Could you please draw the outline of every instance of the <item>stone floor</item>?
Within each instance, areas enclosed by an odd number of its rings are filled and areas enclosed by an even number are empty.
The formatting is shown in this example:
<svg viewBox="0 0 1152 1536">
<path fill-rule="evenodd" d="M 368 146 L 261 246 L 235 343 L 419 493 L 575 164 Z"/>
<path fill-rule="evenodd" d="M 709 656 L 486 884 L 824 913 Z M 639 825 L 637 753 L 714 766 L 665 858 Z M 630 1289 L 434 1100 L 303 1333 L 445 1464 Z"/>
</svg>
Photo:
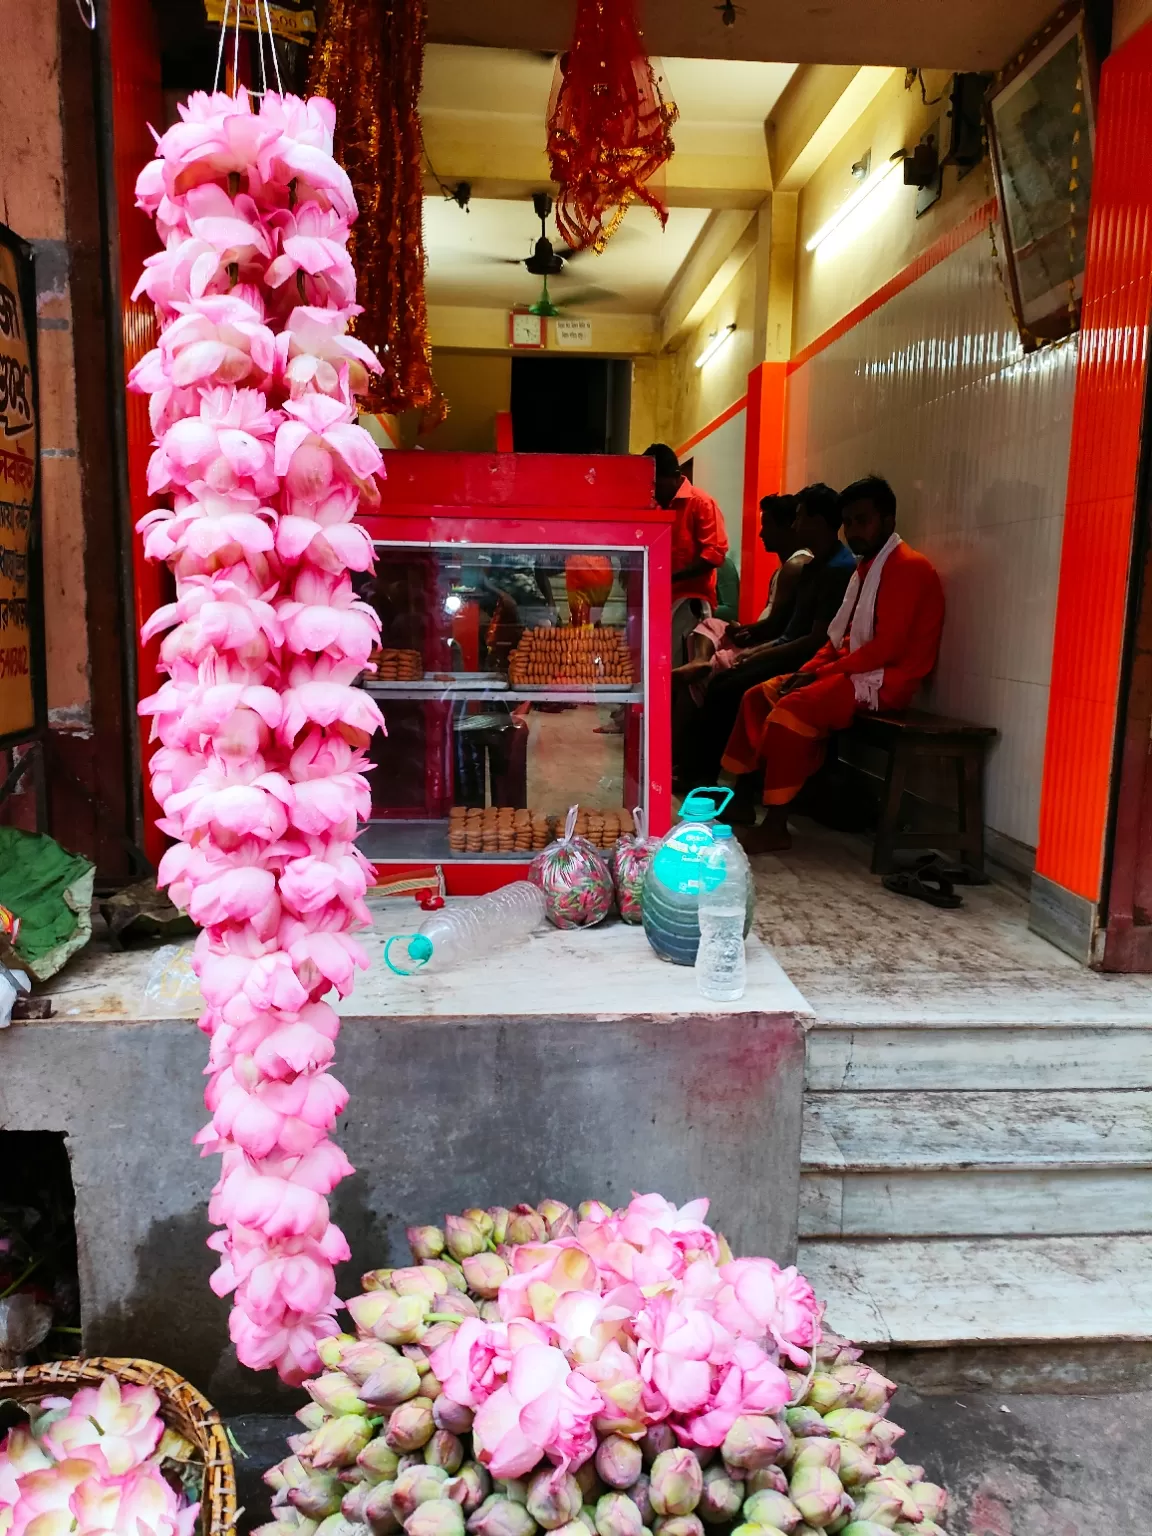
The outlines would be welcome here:
<svg viewBox="0 0 1152 1536">
<path fill-rule="evenodd" d="M 908 1432 L 899 1449 L 906 1460 L 925 1465 L 927 1477 L 948 1487 L 953 1503 L 945 1525 L 951 1536 L 1136 1536 L 1148 1529 L 1146 1513 L 1152 1502 L 1152 1468 L 1146 1451 L 1152 1432 L 1152 1391 L 1104 1396 L 971 1394 L 923 1397 L 902 1389 L 892 1415 Z M 260 1480 L 263 1469 L 286 1453 L 285 1438 L 299 1427 L 292 1419 L 251 1416 L 229 1420 L 235 1441 L 247 1455 L 237 1459 L 240 1500 L 245 1507 L 240 1529 L 247 1532 L 268 1518 L 268 1495 Z"/>
</svg>

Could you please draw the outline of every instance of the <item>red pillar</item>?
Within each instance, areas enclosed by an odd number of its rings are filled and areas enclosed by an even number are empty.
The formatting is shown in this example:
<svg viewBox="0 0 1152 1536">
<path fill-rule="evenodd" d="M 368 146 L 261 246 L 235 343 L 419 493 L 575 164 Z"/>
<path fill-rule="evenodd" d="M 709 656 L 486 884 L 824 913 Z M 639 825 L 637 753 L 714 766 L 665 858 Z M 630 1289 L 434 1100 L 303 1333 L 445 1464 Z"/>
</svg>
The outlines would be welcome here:
<svg viewBox="0 0 1152 1536">
<path fill-rule="evenodd" d="M 753 369 L 749 376 L 747 402 L 739 618 L 745 623 L 754 621 L 763 607 L 776 560 L 765 551 L 759 539 L 759 503 L 762 497 L 782 491 L 784 474 L 786 385 L 787 363 L 765 362 Z"/>
<path fill-rule="evenodd" d="M 1078 369 L 1054 647 L 1036 870 L 1043 899 L 1074 913 L 1079 898 L 1079 921 L 1092 927 L 1101 893 L 1108 829 L 1120 683 L 1147 364 L 1147 332 L 1152 306 L 1152 166 L 1147 151 L 1152 138 L 1152 28 L 1149 24 L 1106 62 L 1102 71 Z"/>
</svg>

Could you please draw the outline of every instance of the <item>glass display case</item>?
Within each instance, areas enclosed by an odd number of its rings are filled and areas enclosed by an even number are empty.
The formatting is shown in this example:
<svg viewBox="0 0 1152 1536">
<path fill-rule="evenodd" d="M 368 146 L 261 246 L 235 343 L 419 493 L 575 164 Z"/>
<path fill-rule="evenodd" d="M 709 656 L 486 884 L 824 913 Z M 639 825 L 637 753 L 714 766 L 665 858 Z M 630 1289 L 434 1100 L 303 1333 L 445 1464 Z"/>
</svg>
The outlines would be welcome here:
<svg viewBox="0 0 1152 1536">
<path fill-rule="evenodd" d="M 389 453 L 382 505 L 363 518 L 376 545 L 377 569 L 360 580 L 360 593 L 382 619 L 379 648 L 362 684 L 380 704 L 388 732 L 373 742 L 372 817 L 360 845 L 386 876 L 417 877 L 433 869 L 451 893 L 470 894 L 521 876 L 530 857 L 562 830 L 569 807 L 578 806 L 580 832 L 607 850 L 641 807 L 654 831 L 666 830 L 670 811 L 668 660 L 670 620 L 669 513 L 653 506 L 651 460 Z"/>
</svg>

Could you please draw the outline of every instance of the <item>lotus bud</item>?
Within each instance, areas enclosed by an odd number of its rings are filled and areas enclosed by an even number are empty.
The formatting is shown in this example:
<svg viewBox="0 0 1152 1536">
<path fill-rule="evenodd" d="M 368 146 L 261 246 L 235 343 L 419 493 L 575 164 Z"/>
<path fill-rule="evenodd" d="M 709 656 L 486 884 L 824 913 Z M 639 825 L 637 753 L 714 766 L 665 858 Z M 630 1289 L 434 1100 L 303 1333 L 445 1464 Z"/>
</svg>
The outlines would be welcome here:
<svg viewBox="0 0 1152 1536">
<path fill-rule="evenodd" d="M 493 1493 L 467 1520 L 467 1529 L 471 1536 L 534 1536 L 536 1525 L 524 1505 Z"/>
<path fill-rule="evenodd" d="M 778 1460 L 785 1446 L 784 1436 L 774 1419 L 766 1416 L 741 1416 L 736 1419 L 724 1440 L 720 1451 L 727 1466 L 749 1471 L 753 1471 Z"/>
<path fill-rule="evenodd" d="M 477 1222 L 465 1216 L 447 1216 L 446 1221 L 446 1239 L 448 1248 L 453 1257 L 460 1261 L 486 1250 L 488 1246 L 488 1235 Z M 486 1219 L 491 1223 L 491 1218 Z"/>
<path fill-rule="evenodd" d="M 896 1478 L 907 1486 L 925 1481 L 925 1469 L 921 1466 L 911 1465 L 895 1456 L 885 1464 L 884 1476 Z"/>
<path fill-rule="evenodd" d="M 907 1431 L 887 1418 L 879 1418 L 872 1431 L 875 1459 L 882 1464 L 892 1460 L 895 1455 L 895 1445 Z"/>
<path fill-rule="evenodd" d="M 536 1207 L 538 1213 L 549 1227 L 555 1222 L 563 1218 L 569 1214 L 571 1208 L 565 1203 L 552 1198 L 545 1198 Z"/>
<path fill-rule="evenodd" d="M 434 1403 L 442 1395 L 443 1387 L 438 1377 L 430 1369 L 421 1377 L 421 1395 Z"/>
<path fill-rule="evenodd" d="M 377 1438 L 369 1443 L 360 1453 L 357 1458 L 357 1465 L 376 1481 L 384 1480 L 393 1481 L 398 1474 L 399 1466 L 399 1457 L 383 1438 Z"/>
<path fill-rule="evenodd" d="M 492 1220 L 493 1226 L 490 1239 L 495 1245 L 500 1246 L 506 1242 L 508 1221 L 510 1216 L 510 1211 L 506 1208 L 498 1206 L 488 1208 L 487 1213 Z"/>
<path fill-rule="evenodd" d="M 487 1241 L 492 1241 L 495 1223 L 492 1213 L 488 1210 L 481 1208 L 469 1208 L 462 1213 L 463 1218 L 474 1223 L 484 1235 Z"/>
<path fill-rule="evenodd" d="M 859 1520 L 853 1519 L 850 1523 L 842 1527 L 837 1536 L 891 1536 L 891 1529 L 871 1520 Z M 915 1529 L 919 1536 L 932 1536 L 929 1532 L 919 1525 Z"/>
<path fill-rule="evenodd" d="M 341 1504 L 341 1514 L 352 1524 L 367 1524 L 367 1518 L 364 1512 L 366 1504 L 375 1491 L 376 1485 L 366 1482 L 355 1483 L 345 1494 Z"/>
<path fill-rule="evenodd" d="M 578 1514 L 575 1519 L 556 1529 L 554 1536 L 585 1536 L 588 1528 Z"/>
<path fill-rule="evenodd" d="M 352 1297 L 347 1301 L 346 1306 L 355 1323 L 361 1338 L 372 1334 L 375 1326 L 395 1298 L 395 1294 L 389 1290 L 378 1288 Z"/>
<path fill-rule="evenodd" d="M 444 1258 L 425 1261 L 422 1267 L 434 1269 L 443 1275 L 447 1281 L 450 1289 L 462 1292 L 466 1290 L 466 1285 L 459 1264 L 448 1256 Z"/>
<path fill-rule="evenodd" d="M 432 1299 L 450 1289 L 448 1279 L 439 1271 L 428 1264 L 395 1269 L 392 1273 L 391 1281 L 392 1289 L 399 1295 L 425 1295 Z"/>
<path fill-rule="evenodd" d="M 345 1414 L 330 1420 L 314 1432 L 311 1449 L 312 1465 L 318 1469 L 341 1468 L 354 1464 L 357 1457 L 373 1437 L 373 1426 L 364 1415 Z"/>
<path fill-rule="evenodd" d="M 357 1384 L 342 1371 L 327 1372 L 306 1383 L 306 1389 L 311 1397 L 329 1414 L 336 1415 L 359 1413 L 363 1406 L 359 1398 Z"/>
<path fill-rule="evenodd" d="M 506 1242 L 513 1246 L 545 1241 L 547 1237 L 547 1229 L 544 1220 L 531 1206 L 518 1204 L 510 1213 L 507 1225 Z"/>
<path fill-rule="evenodd" d="M 439 1320 L 479 1316 L 479 1309 L 475 1301 L 465 1293 L 450 1290 L 446 1293 L 437 1297 L 432 1309 Z"/>
<path fill-rule="evenodd" d="M 515 1502 L 526 1505 L 528 1493 L 528 1481 L 524 1479 L 504 1479 L 493 1482 L 495 1491 Z"/>
<path fill-rule="evenodd" d="M 471 1408 L 456 1403 L 442 1393 L 433 1403 L 433 1418 L 437 1429 L 447 1430 L 458 1435 L 462 1435 L 471 1430 L 474 1412 Z"/>
<path fill-rule="evenodd" d="M 801 1401 L 808 1388 L 810 1379 L 807 1373 L 791 1368 L 785 1368 L 783 1372 L 789 1387 L 789 1402 L 794 1403 Z"/>
<path fill-rule="evenodd" d="M 404 1528 L 408 1536 L 464 1536 L 465 1525 L 464 1514 L 460 1505 L 451 1499 L 440 1498 L 421 1503 L 405 1523 Z"/>
<path fill-rule="evenodd" d="M 645 1527 L 651 1527 L 656 1517 L 651 1501 L 650 1478 L 646 1473 L 640 1476 L 626 1491 L 639 1510 Z"/>
<path fill-rule="evenodd" d="M 324 1520 L 317 1528 L 317 1536 L 321 1533 L 325 1536 L 367 1536 L 368 1528 L 364 1525 L 351 1523 L 338 1511 Z"/>
<path fill-rule="evenodd" d="M 803 1400 L 804 1405 L 822 1413 L 848 1405 L 852 1400 L 852 1388 L 832 1375 L 817 1370 L 813 1376 Z"/>
<path fill-rule="evenodd" d="M 317 1353 L 323 1365 L 330 1370 L 342 1369 L 344 1351 L 357 1341 L 352 1334 L 341 1333 L 318 1341 Z"/>
<path fill-rule="evenodd" d="M 311 1430 L 306 1433 L 291 1435 L 287 1437 L 287 1443 L 292 1453 L 310 1464 L 313 1438 L 317 1431 Z M 325 1415 L 325 1423 L 329 1416 Z"/>
<path fill-rule="evenodd" d="M 704 1471 L 702 1493 L 696 1512 L 705 1523 L 712 1524 L 729 1524 L 739 1518 L 745 1494 L 744 1482 L 732 1477 L 729 1471 L 721 1464 L 715 1464 Z"/>
<path fill-rule="evenodd" d="M 444 1231 L 436 1226 L 414 1226 L 407 1229 L 406 1235 L 409 1246 L 414 1258 L 419 1262 L 429 1259 L 439 1258 L 445 1250 L 446 1241 Z"/>
<path fill-rule="evenodd" d="M 584 1504 L 577 1519 L 585 1531 L 591 1533 L 591 1536 L 596 1536 L 595 1513 L 594 1508 Z"/>
<path fill-rule="evenodd" d="M 409 1343 L 401 1346 L 399 1352 L 403 1358 L 411 1362 L 416 1368 L 421 1377 L 430 1369 L 428 1353 L 422 1343 L 416 1344 Z"/>
<path fill-rule="evenodd" d="M 902 1516 L 902 1506 L 901 1501 L 892 1497 L 890 1493 L 876 1490 L 870 1485 L 864 1489 L 858 1491 L 853 1517 L 856 1521 L 869 1521 L 891 1530 Z"/>
<path fill-rule="evenodd" d="M 426 1466 L 423 1456 L 422 1450 L 412 1453 L 400 1454 L 397 1477 L 414 1468 L 422 1468 Z"/>
<path fill-rule="evenodd" d="M 826 1415 L 823 1420 L 823 1433 L 833 1435 L 837 1438 L 851 1441 L 861 1446 L 867 1446 L 874 1438 L 874 1431 L 880 1421 L 878 1416 L 860 1409 L 838 1409 Z M 818 1433 L 822 1431 L 804 1430 L 806 1434 Z M 807 1410 L 790 1410 L 788 1417 L 794 1412 Z"/>
<path fill-rule="evenodd" d="M 841 1447 L 842 1443 L 831 1438 L 808 1437 L 796 1441 L 792 1464 L 794 1470 L 802 1466 L 822 1466 L 838 1473 L 841 1460 Z"/>
<path fill-rule="evenodd" d="M 549 1468 L 536 1474 L 529 1482 L 526 1503 L 528 1512 L 536 1522 L 546 1530 L 555 1530 L 575 1519 L 583 1503 L 580 1487 L 575 1478 L 555 1468 Z"/>
<path fill-rule="evenodd" d="M 310 1470 L 302 1464 L 296 1455 L 292 1455 L 266 1470 L 263 1476 L 264 1483 L 276 1493 L 286 1492 L 289 1487 L 303 1486 L 309 1480 Z"/>
<path fill-rule="evenodd" d="M 819 1528 L 824 1528 L 852 1510 L 852 1502 L 845 1493 L 836 1473 L 823 1466 L 806 1466 L 794 1471 L 790 1481 L 790 1497 L 804 1520 Z"/>
<path fill-rule="evenodd" d="M 685 1516 L 676 1516 L 657 1519 L 652 1536 L 704 1536 L 704 1527 L 696 1513 Z"/>
<path fill-rule="evenodd" d="M 342 1369 L 354 1382 L 361 1385 L 386 1364 L 399 1358 L 399 1351 L 393 1346 L 370 1337 L 356 1340 L 345 1349 L 342 1362 Z"/>
<path fill-rule="evenodd" d="M 827 1418 L 815 1409 L 807 1407 L 796 1407 L 785 1410 L 784 1420 L 795 1437 L 818 1437 L 827 1435 L 831 1432 L 827 1425 Z M 843 1410 L 831 1410 L 834 1412 Z"/>
<path fill-rule="evenodd" d="M 641 1536 L 644 1526 L 639 1508 L 629 1496 L 621 1493 L 609 1493 L 599 1498 L 595 1510 L 595 1523 L 598 1536 Z"/>
<path fill-rule="evenodd" d="M 448 1481 L 448 1474 L 441 1468 L 419 1462 L 414 1465 L 400 1470 L 395 1481 L 391 1498 L 393 1514 L 403 1524 L 420 1504 L 445 1497 L 444 1488 Z"/>
<path fill-rule="evenodd" d="M 467 1516 L 479 1508 L 491 1492 L 491 1479 L 485 1468 L 472 1460 L 462 1465 L 456 1475 L 451 1478 L 444 1488 L 444 1496 L 455 1499 L 462 1507 Z"/>
<path fill-rule="evenodd" d="M 919 1523 L 914 1522 L 898 1521 L 893 1529 L 901 1536 L 948 1536 L 943 1528 L 934 1520 L 925 1518 Z"/>
<path fill-rule="evenodd" d="M 422 1337 L 421 1345 L 428 1353 L 432 1353 L 442 1344 L 449 1341 L 455 1333 L 459 1325 L 458 1321 L 454 1319 L 450 1322 L 438 1322 L 431 1325 Z"/>
<path fill-rule="evenodd" d="M 640 1445 L 621 1436 L 613 1435 L 601 1442 L 595 1455 L 595 1468 L 600 1477 L 609 1488 L 620 1490 L 629 1488 L 642 1473 L 643 1459 Z"/>
<path fill-rule="evenodd" d="M 394 1450 L 403 1453 L 415 1452 L 421 1449 L 429 1442 L 435 1430 L 432 1414 L 432 1403 L 425 1398 L 416 1397 L 394 1408 L 388 1421 L 385 1437 Z"/>
<path fill-rule="evenodd" d="M 762 1490 L 745 1501 L 744 1512 L 745 1521 L 754 1526 L 791 1533 L 803 1518 L 800 1512 L 786 1495 L 774 1490 Z"/>
<path fill-rule="evenodd" d="M 497 1297 L 500 1285 L 510 1274 L 510 1266 L 495 1252 L 485 1252 L 463 1259 L 462 1266 L 464 1276 L 471 1291 L 482 1299 L 491 1300 Z"/>
<path fill-rule="evenodd" d="M 651 1425 L 640 1442 L 644 1464 L 649 1467 L 661 1453 L 675 1448 L 678 1444 L 675 1434 L 665 1421 Z"/>
<path fill-rule="evenodd" d="M 679 1448 L 663 1452 L 656 1458 L 651 1470 L 650 1496 L 654 1511 L 659 1515 L 670 1516 L 685 1515 L 693 1512 L 699 1500 L 703 1486 L 703 1473 L 698 1462 L 690 1451 Z"/>
<path fill-rule="evenodd" d="M 309 1402 L 296 1411 L 295 1418 L 310 1431 L 317 1429 L 331 1417 L 326 1410 L 317 1402 Z"/>
<path fill-rule="evenodd" d="M 427 1464 L 441 1467 L 453 1476 L 460 1468 L 464 1459 L 464 1448 L 460 1439 L 453 1433 L 437 1429 L 424 1448 L 424 1459 Z"/>
<path fill-rule="evenodd" d="M 400 1355 L 396 1355 L 368 1378 L 360 1387 L 360 1396 L 362 1401 L 374 1408 L 393 1408 L 419 1395 L 421 1384 L 420 1373 L 414 1363 Z"/>
<path fill-rule="evenodd" d="M 361 1277 L 361 1284 L 363 1292 L 373 1292 L 386 1289 L 391 1289 L 391 1277 L 394 1271 L 388 1267 L 364 1272 Z"/>
<path fill-rule="evenodd" d="M 771 1465 L 748 1474 L 744 1485 L 746 1499 L 759 1491 L 768 1490 L 783 1493 L 788 1493 L 788 1480 L 783 1468 L 777 1465 Z"/>
<path fill-rule="evenodd" d="M 910 1489 L 910 1495 L 925 1519 L 936 1521 L 942 1520 L 947 1513 L 948 1495 L 944 1488 L 929 1482 L 920 1481 L 913 1484 Z"/>
<path fill-rule="evenodd" d="M 362 1517 L 376 1536 L 391 1536 L 402 1528 L 392 1507 L 391 1500 L 394 1487 L 393 1482 L 382 1482 L 373 1486 L 362 1507 Z"/>
<path fill-rule="evenodd" d="M 613 1211 L 611 1207 L 600 1201 L 592 1200 L 581 1202 L 577 1209 L 577 1216 L 580 1221 L 590 1221 L 601 1223 L 611 1218 Z"/>
<path fill-rule="evenodd" d="M 549 1240 L 555 1241 L 563 1237 L 575 1235 L 577 1228 L 577 1218 L 575 1212 L 569 1207 L 557 1201 L 545 1201 L 538 1208 L 538 1213 L 545 1218 Z"/>
<path fill-rule="evenodd" d="M 879 1475 L 879 1469 L 867 1450 L 853 1442 L 844 1440 L 834 1442 L 840 1447 L 840 1464 L 838 1472 L 842 1483 L 847 1487 L 856 1488 L 866 1484 Z"/>
<path fill-rule="evenodd" d="M 393 1345 L 401 1346 L 419 1342 L 426 1330 L 426 1319 L 430 1311 L 438 1310 L 441 1298 L 437 1297 L 434 1303 L 431 1297 L 420 1294 L 411 1294 L 403 1297 L 395 1296 L 378 1319 L 372 1330 L 375 1337 Z"/>
<path fill-rule="evenodd" d="M 306 1517 L 320 1521 L 339 1510 L 343 1492 L 342 1486 L 334 1475 L 327 1472 L 319 1471 L 313 1473 L 304 1484 L 288 1489 L 288 1503 Z"/>
<path fill-rule="evenodd" d="M 582 1494 L 584 1505 L 593 1505 L 607 1490 L 598 1473 L 595 1458 L 584 1462 L 574 1473 Z"/>
<path fill-rule="evenodd" d="M 880 1413 L 885 1410 L 897 1390 L 896 1384 L 869 1366 L 862 1364 L 844 1364 L 834 1367 L 833 1378 L 850 1390 L 850 1406 Z"/>
<path fill-rule="evenodd" d="M 870 1483 L 863 1489 L 863 1500 L 867 1500 L 871 1495 L 877 1498 L 889 1498 L 897 1502 L 899 1511 L 898 1518 L 911 1522 L 917 1522 L 922 1514 L 919 1504 L 910 1488 L 896 1478 L 881 1476 Z"/>
<path fill-rule="evenodd" d="M 497 1323 L 503 1321 L 498 1302 L 494 1301 L 482 1302 L 479 1308 L 479 1316 L 484 1322 Z"/>
</svg>

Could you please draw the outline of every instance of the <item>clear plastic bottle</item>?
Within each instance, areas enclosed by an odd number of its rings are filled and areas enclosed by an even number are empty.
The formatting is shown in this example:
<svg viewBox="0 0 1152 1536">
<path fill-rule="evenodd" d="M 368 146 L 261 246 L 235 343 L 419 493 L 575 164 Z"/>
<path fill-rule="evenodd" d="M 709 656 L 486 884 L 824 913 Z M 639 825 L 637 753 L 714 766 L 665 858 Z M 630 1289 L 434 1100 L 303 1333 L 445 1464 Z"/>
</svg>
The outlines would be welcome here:
<svg viewBox="0 0 1152 1536">
<path fill-rule="evenodd" d="M 393 936 L 385 945 L 385 961 L 395 974 L 408 975 L 425 967 L 440 970 L 488 953 L 502 944 L 524 937 L 542 924 L 545 917 L 545 898 L 541 889 L 526 881 L 517 881 L 467 904 L 448 906 L 432 914 L 416 934 Z M 397 964 L 391 957 L 392 947 L 397 944 L 404 945 L 408 966 Z"/>
<path fill-rule="evenodd" d="M 699 904 L 700 943 L 695 964 L 698 991 L 707 1000 L 720 1002 L 736 1000 L 743 996 L 746 984 L 744 925 L 752 876 L 747 858 L 728 826 L 721 824 L 714 828 L 715 843 L 705 858 Z"/>
</svg>

